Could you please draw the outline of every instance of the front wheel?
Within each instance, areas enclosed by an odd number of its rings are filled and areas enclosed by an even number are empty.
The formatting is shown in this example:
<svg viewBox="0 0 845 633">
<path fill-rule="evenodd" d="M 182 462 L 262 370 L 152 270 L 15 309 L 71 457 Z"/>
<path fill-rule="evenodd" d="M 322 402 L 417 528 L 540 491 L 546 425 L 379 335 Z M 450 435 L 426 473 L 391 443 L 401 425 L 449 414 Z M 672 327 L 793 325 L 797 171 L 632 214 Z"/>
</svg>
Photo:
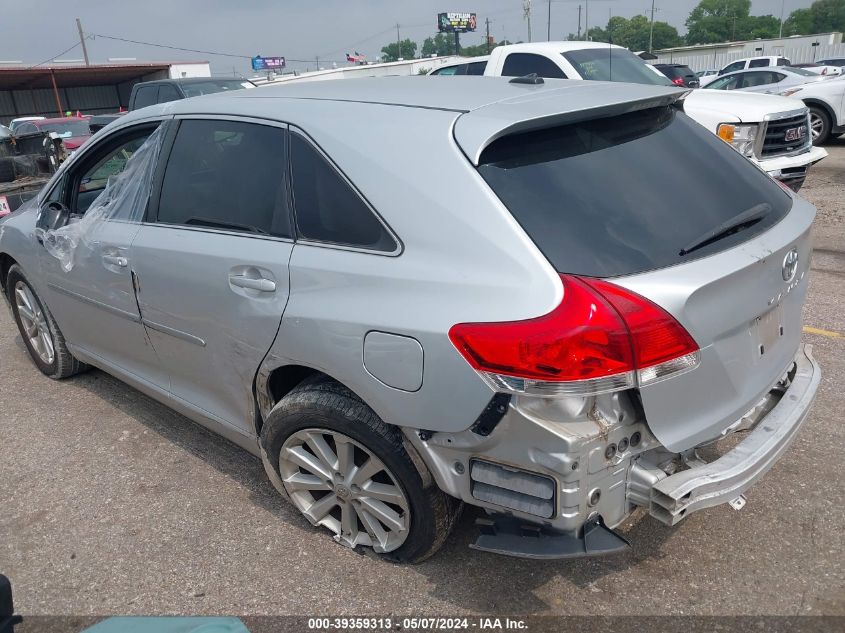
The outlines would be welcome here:
<svg viewBox="0 0 845 633">
<path fill-rule="evenodd" d="M 424 465 L 411 459 L 398 429 L 386 424 L 365 404 L 350 391 L 334 381 L 322 380 L 300 385 L 279 402 L 268 417 L 261 434 L 262 458 L 271 481 L 313 525 L 327 528 L 338 542 L 348 547 L 370 547 L 377 553 L 394 562 L 419 562 L 436 552 L 448 536 L 460 509 L 460 503 L 439 490 Z"/>
<path fill-rule="evenodd" d="M 812 139 L 813 145 L 821 145 L 827 142 L 831 134 L 831 121 L 830 117 L 826 111 L 817 107 L 810 107 L 810 119 Z"/>
<path fill-rule="evenodd" d="M 63 335 L 48 308 L 42 302 L 19 266 L 14 264 L 9 271 L 6 286 L 14 317 L 25 345 L 33 362 L 42 373 L 53 379 L 64 379 L 88 368 L 75 358 L 67 349 Z"/>
</svg>

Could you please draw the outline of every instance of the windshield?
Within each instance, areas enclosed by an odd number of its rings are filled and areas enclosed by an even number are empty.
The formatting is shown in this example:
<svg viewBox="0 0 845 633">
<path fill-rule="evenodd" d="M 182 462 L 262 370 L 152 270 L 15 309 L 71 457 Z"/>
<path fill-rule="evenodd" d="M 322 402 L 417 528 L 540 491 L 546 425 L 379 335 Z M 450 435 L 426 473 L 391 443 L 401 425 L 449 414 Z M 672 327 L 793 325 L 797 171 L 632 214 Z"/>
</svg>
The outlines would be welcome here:
<svg viewBox="0 0 845 633">
<path fill-rule="evenodd" d="M 787 70 L 797 75 L 815 77 L 819 75 L 811 71 L 806 70 L 805 68 L 793 67 L 789 67 Z"/>
<path fill-rule="evenodd" d="M 581 77 L 586 80 L 610 81 L 645 84 L 673 86 L 672 82 L 665 76 L 628 50 L 608 47 L 577 50 L 562 53 L 563 57 L 574 66 Z"/>
<path fill-rule="evenodd" d="M 250 88 L 255 87 L 251 82 L 243 80 L 210 80 L 208 81 L 182 84 L 182 88 L 187 98 L 222 92 Z"/>
<path fill-rule="evenodd" d="M 633 274 L 686 262 L 736 246 L 765 231 L 787 214 L 792 200 L 772 179 L 708 130 L 672 107 L 662 107 L 601 119 L 507 136 L 492 143 L 483 153 L 478 171 L 558 272 L 604 277 Z M 684 247 L 749 210 L 765 203 L 772 210 L 753 226 L 681 255 Z"/>
<path fill-rule="evenodd" d="M 87 136 L 91 134 L 88 121 L 86 120 L 70 120 L 66 121 L 51 123 L 36 123 L 37 127 L 43 132 L 55 132 L 61 138 L 65 138 Z"/>
</svg>

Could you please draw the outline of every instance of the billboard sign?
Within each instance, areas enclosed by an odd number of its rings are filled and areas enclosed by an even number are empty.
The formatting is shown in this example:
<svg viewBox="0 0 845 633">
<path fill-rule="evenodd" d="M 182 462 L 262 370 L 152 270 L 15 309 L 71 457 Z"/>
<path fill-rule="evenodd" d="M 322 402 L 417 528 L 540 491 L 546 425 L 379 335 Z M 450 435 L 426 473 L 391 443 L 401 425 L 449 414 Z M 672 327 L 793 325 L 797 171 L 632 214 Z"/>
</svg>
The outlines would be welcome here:
<svg viewBox="0 0 845 633">
<path fill-rule="evenodd" d="M 285 57 L 267 57 L 257 56 L 252 58 L 252 69 L 256 71 L 267 70 L 279 70 L 285 68 Z"/>
<path fill-rule="evenodd" d="M 476 30 L 477 20 L 476 13 L 470 13 L 448 12 L 448 13 L 438 13 L 438 30 L 441 32 L 472 32 Z"/>
</svg>

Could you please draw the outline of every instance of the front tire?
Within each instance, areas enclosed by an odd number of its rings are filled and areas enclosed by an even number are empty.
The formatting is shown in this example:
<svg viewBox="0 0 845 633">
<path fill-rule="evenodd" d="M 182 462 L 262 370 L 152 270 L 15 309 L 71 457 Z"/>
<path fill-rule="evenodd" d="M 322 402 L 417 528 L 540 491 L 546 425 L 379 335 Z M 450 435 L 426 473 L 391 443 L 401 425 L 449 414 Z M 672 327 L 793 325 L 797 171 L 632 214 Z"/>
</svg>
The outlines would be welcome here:
<svg viewBox="0 0 845 633">
<path fill-rule="evenodd" d="M 57 380 L 67 378 L 85 370 L 88 367 L 76 359 L 68 350 L 63 335 L 49 310 L 39 297 L 19 266 L 14 264 L 9 270 L 6 282 L 6 286 L 14 317 L 25 345 L 33 362 L 42 373 L 49 377 Z"/>
<path fill-rule="evenodd" d="M 306 382 L 294 389 L 274 407 L 261 432 L 262 458 L 270 479 L 283 495 L 314 525 L 326 527 L 334 534 L 335 540 L 348 547 L 366 546 L 390 561 L 413 563 L 420 562 L 435 553 L 445 541 L 460 511 L 460 503 L 439 490 L 428 472 L 420 472 L 406 450 L 401 432 L 383 421 L 353 393 L 334 381 L 325 379 Z"/>
<path fill-rule="evenodd" d="M 810 106 L 810 118 L 812 139 L 813 145 L 822 145 L 828 141 L 830 137 L 832 129 L 832 124 L 831 119 L 827 112 L 821 108 Z"/>
</svg>

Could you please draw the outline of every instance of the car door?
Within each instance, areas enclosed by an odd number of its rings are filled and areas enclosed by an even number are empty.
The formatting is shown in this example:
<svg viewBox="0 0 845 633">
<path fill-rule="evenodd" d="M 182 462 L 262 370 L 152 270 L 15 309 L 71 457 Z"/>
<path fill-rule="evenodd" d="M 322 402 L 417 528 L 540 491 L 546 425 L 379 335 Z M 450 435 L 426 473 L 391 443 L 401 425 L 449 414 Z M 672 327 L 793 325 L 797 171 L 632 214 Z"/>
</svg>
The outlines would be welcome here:
<svg viewBox="0 0 845 633">
<path fill-rule="evenodd" d="M 142 325 L 133 285 L 133 270 L 129 248 L 140 227 L 149 195 L 149 187 L 157 167 L 154 148 L 150 148 L 143 169 L 127 171 L 125 175 L 138 180 L 137 194 L 126 198 L 117 196 L 108 214 L 104 213 L 96 222 L 86 223 L 67 259 L 61 261 L 44 246 L 44 239 L 49 246 L 50 235 L 43 237 L 39 251 L 42 273 L 47 285 L 47 301 L 69 345 L 101 364 L 123 371 L 163 389 L 167 389 L 167 379 Z M 63 202 L 75 215 L 91 220 L 89 213 L 98 213 L 92 205 L 105 189 L 108 182 L 124 172 L 130 159 L 159 126 L 159 121 L 112 134 L 103 139 L 72 166 L 45 202 Z"/>
<path fill-rule="evenodd" d="M 287 174 L 288 134 L 286 126 L 231 118 L 185 117 L 178 121 L 179 127 L 168 156 L 158 198 L 132 245 L 131 257 L 137 264 L 138 299 L 144 325 L 169 374 L 172 396 L 203 415 L 248 435 L 253 433 L 253 382 L 258 367 L 275 339 L 288 298 L 289 282 L 288 264 L 293 247 Z"/>
</svg>

